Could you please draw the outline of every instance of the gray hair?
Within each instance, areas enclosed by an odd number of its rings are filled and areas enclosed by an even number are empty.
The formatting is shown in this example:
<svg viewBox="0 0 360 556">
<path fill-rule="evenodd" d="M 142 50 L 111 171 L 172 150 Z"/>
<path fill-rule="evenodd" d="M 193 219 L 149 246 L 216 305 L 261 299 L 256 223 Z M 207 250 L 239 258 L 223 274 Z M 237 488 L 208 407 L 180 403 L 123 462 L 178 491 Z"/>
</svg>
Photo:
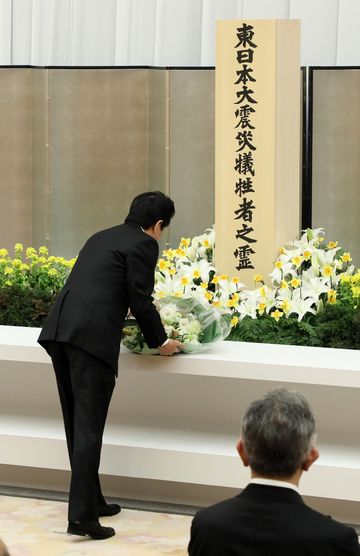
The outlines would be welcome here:
<svg viewBox="0 0 360 556">
<path fill-rule="evenodd" d="M 263 476 L 270 477 L 289 478 L 301 467 L 309 454 L 316 435 L 315 419 L 307 401 L 300 393 L 282 388 L 271 391 L 262 398 L 251 403 L 244 416 L 242 424 L 242 439 L 248 456 L 251 469 Z"/>
</svg>

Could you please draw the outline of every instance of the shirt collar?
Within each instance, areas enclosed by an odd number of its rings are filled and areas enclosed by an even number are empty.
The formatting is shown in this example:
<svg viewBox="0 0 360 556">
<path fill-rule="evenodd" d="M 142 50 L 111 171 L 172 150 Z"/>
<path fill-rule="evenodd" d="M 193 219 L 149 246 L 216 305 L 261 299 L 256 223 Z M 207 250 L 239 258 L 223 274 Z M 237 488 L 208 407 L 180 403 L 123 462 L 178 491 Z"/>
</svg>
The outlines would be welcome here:
<svg viewBox="0 0 360 556">
<path fill-rule="evenodd" d="M 262 478 L 252 478 L 250 481 L 251 484 L 258 484 L 268 486 L 287 488 L 291 489 L 298 493 L 299 493 L 299 490 L 297 486 L 292 483 L 287 482 L 278 480 Z"/>
</svg>

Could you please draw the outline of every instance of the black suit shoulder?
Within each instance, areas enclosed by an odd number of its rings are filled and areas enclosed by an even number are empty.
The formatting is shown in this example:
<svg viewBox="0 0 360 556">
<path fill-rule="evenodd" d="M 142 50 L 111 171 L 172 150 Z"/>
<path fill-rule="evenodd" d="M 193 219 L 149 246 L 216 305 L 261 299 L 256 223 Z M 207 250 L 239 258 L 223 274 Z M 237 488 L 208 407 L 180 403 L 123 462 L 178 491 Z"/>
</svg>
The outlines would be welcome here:
<svg viewBox="0 0 360 556">
<path fill-rule="evenodd" d="M 296 492 L 289 489 L 256 485 L 250 485 L 239 495 L 199 511 L 193 519 L 189 549 L 189 556 L 274 556 L 323 556 L 360 556 L 360 551 L 357 536 L 353 529 L 323 515 L 307 506 Z"/>
</svg>

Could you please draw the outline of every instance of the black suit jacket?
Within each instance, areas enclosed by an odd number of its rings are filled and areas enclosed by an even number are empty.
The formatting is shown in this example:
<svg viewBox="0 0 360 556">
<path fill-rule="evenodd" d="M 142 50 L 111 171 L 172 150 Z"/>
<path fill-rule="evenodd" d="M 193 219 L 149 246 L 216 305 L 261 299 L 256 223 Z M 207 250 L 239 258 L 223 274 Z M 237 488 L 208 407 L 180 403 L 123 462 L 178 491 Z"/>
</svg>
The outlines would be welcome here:
<svg viewBox="0 0 360 556">
<path fill-rule="evenodd" d="M 354 530 L 335 521 L 309 508 L 298 493 L 288 488 L 249 484 L 240 495 L 199 511 L 193 519 L 189 552 L 190 556 L 349 556 L 360 555 L 360 551 L 357 536 Z"/>
<path fill-rule="evenodd" d="M 142 231 L 140 226 L 130 223 L 125 223 L 109 229 L 98 232 L 87 241 L 82 249 L 66 283 L 59 295 L 44 325 L 38 341 L 46 349 L 49 341 L 67 342 L 82 349 L 108 363 L 117 372 L 122 327 L 129 308 L 136 319 L 150 347 L 158 347 L 168 338 L 153 302 L 154 273 L 159 250 L 157 241 Z"/>
</svg>

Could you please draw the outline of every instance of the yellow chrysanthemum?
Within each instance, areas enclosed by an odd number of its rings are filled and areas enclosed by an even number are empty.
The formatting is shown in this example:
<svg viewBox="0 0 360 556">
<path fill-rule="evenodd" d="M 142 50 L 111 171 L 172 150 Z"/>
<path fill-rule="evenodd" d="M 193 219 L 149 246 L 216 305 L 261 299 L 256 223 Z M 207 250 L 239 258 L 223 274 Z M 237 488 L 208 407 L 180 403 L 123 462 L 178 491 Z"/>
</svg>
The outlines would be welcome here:
<svg viewBox="0 0 360 556">
<path fill-rule="evenodd" d="M 158 263 L 158 267 L 160 271 L 166 270 L 168 268 L 169 264 L 169 262 L 164 260 L 165 259 L 159 259 Z"/>
<path fill-rule="evenodd" d="M 280 321 L 278 320 L 285 314 L 277 309 L 271 313 L 270 316 L 276 320 L 276 322 Z"/>
<path fill-rule="evenodd" d="M 20 268 L 22 263 L 20 259 L 14 259 L 12 262 L 12 266 L 16 268 Z"/>
<path fill-rule="evenodd" d="M 328 303 L 329 302 L 330 304 L 334 304 L 336 303 L 336 299 L 337 293 L 335 290 L 331 289 L 327 292 Z"/>
<path fill-rule="evenodd" d="M 189 246 L 191 241 L 190 238 L 186 238 L 182 237 L 180 242 L 180 246 L 183 247 L 187 247 Z"/>
<path fill-rule="evenodd" d="M 52 268 L 50 270 L 49 268 L 48 274 L 49 276 L 54 277 L 58 276 L 59 274 L 59 273 L 56 269 Z"/>
<path fill-rule="evenodd" d="M 326 265 L 322 268 L 321 272 L 323 275 L 324 276 L 328 277 L 332 275 L 333 271 L 333 267 L 330 265 Z"/>
<path fill-rule="evenodd" d="M 266 297 L 266 290 L 264 286 L 262 286 L 259 290 L 260 296 L 262 297 Z"/>
<path fill-rule="evenodd" d="M 337 241 L 335 242 L 333 241 L 329 241 L 327 245 L 328 249 L 333 249 L 337 247 L 338 243 Z"/>
<path fill-rule="evenodd" d="M 348 262 L 352 261 L 352 259 L 349 252 L 344 253 L 341 257 L 341 260 L 344 262 Z"/>
<path fill-rule="evenodd" d="M 294 288 L 296 288 L 300 286 L 301 282 L 301 280 L 297 278 L 293 278 L 290 282 L 290 285 Z"/>
<path fill-rule="evenodd" d="M 48 253 L 48 248 L 46 246 L 42 246 L 38 248 L 40 249 L 38 250 L 40 255 L 44 256 L 48 256 L 49 252 Z"/>
<path fill-rule="evenodd" d="M 4 274 L 8 276 L 9 275 L 13 274 L 14 273 L 14 269 L 11 267 L 5 267 L 4 272 Z"/>
<path fill-rule="evenodd" d="M 301 256 L 296 256 L 292 258 L 291 261 L 297 268 L 301 265 L 302 261 L 303 260 Z"/>
<path fill-rule="evenodd" d="M 16 243 L 14 247 L 14 250 L 16 254 L 19 254 L 23 252 L 23 245 L 20 243 Z"/>
<path fill-rule="evenodd" d="M 352 293 L 353 297 L 357 299 L 358 298 L 360 298 L 360 286 L 352 286 Z"/>
<path fill-rule="evenodd" d="M 29 269 L 29 265 L 24 263 L 22 263 L 20 268 L 22 269 L 20 270 L 27 270 Z"/>
<path fill-rule="evenodd" d="M 230 325 L 231 323 L 231 327 L 233 327 L 237 325 L 239 321 L 239 320 L 237 316 L 234 316 L 231 320 Z"/>
<path fill-rule="evenodd" d="M 0 250 L 0 258 L 4 258 L 8 256 L 8 254 L 9 254 L 7 249 L 3 248 L 1 249 Z"/>
<path fill-rule="evenodd" d="M 37 256 L 37 252 L 36 251 L 33 247 L 30 247 L 26 249 L 26 257 L 29 258 L 34 258 L 32 257 Z"/>
<path fill-rule="evenodd" d="M 284 312 L 286 315 L 291 309 L 291 302 L 289 300 L 285 299 L 285 301 L 284 299 L 280 305 L 280 307 Z"/>
</svg>

